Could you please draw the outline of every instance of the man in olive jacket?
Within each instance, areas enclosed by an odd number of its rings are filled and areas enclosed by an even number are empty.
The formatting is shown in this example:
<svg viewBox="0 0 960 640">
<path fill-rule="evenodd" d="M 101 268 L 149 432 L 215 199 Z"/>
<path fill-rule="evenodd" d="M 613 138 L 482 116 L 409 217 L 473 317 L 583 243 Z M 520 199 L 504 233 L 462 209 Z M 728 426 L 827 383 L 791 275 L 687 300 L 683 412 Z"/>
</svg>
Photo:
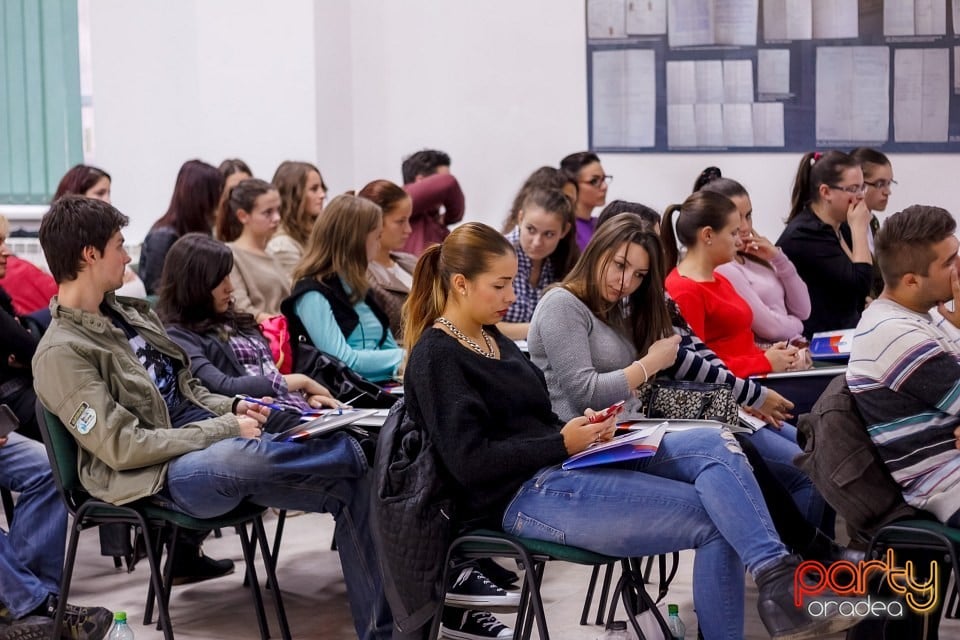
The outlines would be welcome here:
<svg viewBox="0 0 960 640">
<path fill-rule="evenodd" d="M 168 337 L 158 319 L 145 302 L 115 297 L 112 292 L 121 286 L 128 258 L 121 230 L 129 220 L 109 204 L 72 195 L 55 202 L 40 224 L 40 242 L 59 290 L 51 305 L 52 321 L 33 358 L 35 386 L 40 402 L 60 418 L 80 446 L 78 465 L 81 482 L 93 496 L 119 505 L 151 496 L 172 508 L 202 519 L 222 515 L 246 500 L 263 506 L 332 513 L 337 521 L 336 537 L 355 625 L 360 639 L 389 638 L 392 625 L 368 524 L 369 500 L 368 462 L 358 442 L 343 432 L 301 443 L 277 442 L 261 431 L 266 411 L 257 406 L 209 392 L 191 376 L 187 354 Z"/>
</svg>

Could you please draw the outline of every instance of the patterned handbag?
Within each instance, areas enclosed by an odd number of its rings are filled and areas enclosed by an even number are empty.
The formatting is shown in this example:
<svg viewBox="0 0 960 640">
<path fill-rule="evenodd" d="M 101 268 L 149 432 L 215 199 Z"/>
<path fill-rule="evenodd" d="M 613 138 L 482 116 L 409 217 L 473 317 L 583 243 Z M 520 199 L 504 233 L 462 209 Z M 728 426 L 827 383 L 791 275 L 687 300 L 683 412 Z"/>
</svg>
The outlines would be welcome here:
<svg viewBox="0 0 960 640">
<path fill-rule="evenodd" d="M 641 386 L 638 391 L 641 406 L 645 415 L 649 418 L 700 420 L 714 420 L 732 426 L 739 425 L 738 405 L 730 387 L 721 383 L 711 383 L 664 379 L 658 379 Z"/>
</svg>

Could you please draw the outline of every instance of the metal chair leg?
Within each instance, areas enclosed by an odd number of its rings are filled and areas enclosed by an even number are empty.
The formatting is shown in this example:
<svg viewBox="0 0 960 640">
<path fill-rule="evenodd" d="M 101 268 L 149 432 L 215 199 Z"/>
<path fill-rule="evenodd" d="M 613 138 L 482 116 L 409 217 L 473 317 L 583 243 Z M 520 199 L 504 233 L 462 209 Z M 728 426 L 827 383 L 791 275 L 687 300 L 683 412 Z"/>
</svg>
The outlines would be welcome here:
<svg viewBox="0 0 960 640">
<path fill-rule="evenodd" d="M 255 556 L 255 549 L 250 538 L 245 524 L 236 526 L 237 533 L 240 537 L 243 554 L 246 567 L 246 576 L 250 584 L 255 606 L 256 614 L 262 640 L 268 640 L 270 636 L 269 628 L 266 619 L 263 600 L 254 562 Z"/>
<path fill-rule="evenodd" d="M 273 598 L 282 640 L 291 640 L 291 634 L 280 589 L 276 576 L 276 554 L 269 551 L 269 546 L 262 518 L 258 517 L 253 521 L 254 531 L 262 553 L 267 579 Z"/>
<path fill-rule="evenodd" d="M 587 625 L 588 623 L 587 619 L 593 596 L 596 586 L 596 584 L 600 569 L 600 565 L 594 565 L 592 569 L 591 576 L 588 585 L 580 620 L 580 625 Z"/>
</svg>

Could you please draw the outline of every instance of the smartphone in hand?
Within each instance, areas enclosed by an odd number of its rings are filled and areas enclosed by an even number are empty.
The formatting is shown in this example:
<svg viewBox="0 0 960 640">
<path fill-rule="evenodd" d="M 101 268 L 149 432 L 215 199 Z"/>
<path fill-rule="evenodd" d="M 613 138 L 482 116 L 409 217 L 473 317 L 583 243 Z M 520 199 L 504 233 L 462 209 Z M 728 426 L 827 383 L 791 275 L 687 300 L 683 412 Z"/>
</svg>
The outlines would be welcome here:
<svg viewBox="0 0 960 640">
<path fill-rule="evenodd" d="M 625 404 L 625 401 L 620 401 L 611 405 L 605 409 L 599 412 L 595 412 L 588 420 L 590 424 L 596 424 L 604 421 L 610 417 L 619 413 Z"/>
<path fill-rule="evenodd" d="M 0 404 L 0 437 L 4 437 L 19 427 L 19 420 L 7 404 Z"/>
</svg>

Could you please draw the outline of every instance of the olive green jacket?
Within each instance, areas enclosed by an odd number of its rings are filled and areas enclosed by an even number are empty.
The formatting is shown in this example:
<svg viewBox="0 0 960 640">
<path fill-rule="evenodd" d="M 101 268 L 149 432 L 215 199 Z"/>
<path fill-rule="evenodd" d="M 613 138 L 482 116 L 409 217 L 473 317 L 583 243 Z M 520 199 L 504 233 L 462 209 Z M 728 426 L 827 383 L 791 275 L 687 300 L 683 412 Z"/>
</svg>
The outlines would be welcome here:
<svg viewBox="0 0 960 640">
<path fill-rule="evenodd" d="M 81 483 L 94 497 L 116 504 L 124 504 L 156 493 L 163 487 L 168 461 L 188 452 L 202 449 L 219 440 L 239 435 L 239 422 L 231 412 L 233 399 L 211 393 L 191 376 L 188 358 L 182 349 L 167 336 L 158 318 L 145 301 L 106 294 L 105 303 L 117 312 L 151 345 L 174 360 L 179 388 L 186 399 L 213 412 L 217 417 L 192 423 L 174 430 L 163 397 L 128 342 L 125 333 L 104 316 L 61 306 L 55 296 L 51 303 L 52 322 L 38 346 L 32 362 L 36 393 L 42 404 L 59 417 L 79 444 L 78 467 Z"/>
</svg>

